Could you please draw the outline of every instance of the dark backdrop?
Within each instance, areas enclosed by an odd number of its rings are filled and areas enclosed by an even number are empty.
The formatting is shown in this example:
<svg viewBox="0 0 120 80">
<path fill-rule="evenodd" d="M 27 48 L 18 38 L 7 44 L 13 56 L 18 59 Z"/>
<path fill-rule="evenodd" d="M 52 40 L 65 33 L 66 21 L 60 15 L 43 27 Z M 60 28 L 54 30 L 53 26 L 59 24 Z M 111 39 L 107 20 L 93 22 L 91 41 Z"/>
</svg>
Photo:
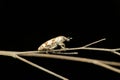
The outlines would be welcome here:
<svg viewBox="0 0 120 80">
<path fill-rule="evenodd" d="M 99 39 L 106 38 L 107 40 L 103 42 L 93 45 L 94 47 L 113 48 L 119 48 L 120 46 L 120 40 L 119 35 L 120 33 L 119 28 L 120 8 L 119 4 L 119 0 L 109 1 L 103 0 L 105 1 L 93 1 L 69 2 L 54 2 L 26 1 L 8 1 L 8 5 L 6 0 L 6 3 L 8 7 L 1 10 L 2 15 L 1 13 L 0 35 L 0 49 L 2 50 L 13 51 L 26 51 L 37 50 L 40 44 L 51 38 L 61 35 L 73 37 L 73 39 L 68 44 L 66 41 L 66 46 L 69 47 L 79 47 Z M 85 80 L 88 78 L 92 80 L 116 80 L 120 79 L 120 75 L 116 73 L 98 66 L 93 65 L 93 64 L 73 62 L 74 61 L 66 61 L 53 59 L 39 58 L 35 58 L 23 57 L 37 64 L 55 72 L 73 80 Z M 1 79 L 7 80 L 7 78 L 14 80 L 16 80 L 16 77 L 21 80 L 57 80 L 57 78 L 35 68 L 25 63 L 10 57 L 6 57 L 0 56 L 0 71 Z M 104 52 L 90 51 L 79 51 L 79 55 L 75 56 L 82 57 L 99 59 L 115 61 L 120 61 L 120 57 L 111 53 Z"/>
</svg>

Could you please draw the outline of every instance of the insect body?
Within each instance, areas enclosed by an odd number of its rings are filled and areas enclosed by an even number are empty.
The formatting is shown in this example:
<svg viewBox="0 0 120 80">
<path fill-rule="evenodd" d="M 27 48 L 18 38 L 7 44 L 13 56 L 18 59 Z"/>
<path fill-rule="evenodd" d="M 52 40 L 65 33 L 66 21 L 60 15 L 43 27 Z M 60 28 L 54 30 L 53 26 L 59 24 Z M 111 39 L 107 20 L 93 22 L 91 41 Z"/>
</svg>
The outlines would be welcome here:
<svg viewBox="0 0 120 80">
<path fill-rule="evenodd" d="M 69 40 L 73 38 L 69 38 L 64 36 L 59 36 L 54 38 L 53 38 L 47 41 L 41 45 L 38 49 L 39 51 L 44 50 L 51 50 L 59 46 L 62 48 L 65 48 L 65 44 L 62 42 L 67 41 L 71 41 Z"/>
</svg>

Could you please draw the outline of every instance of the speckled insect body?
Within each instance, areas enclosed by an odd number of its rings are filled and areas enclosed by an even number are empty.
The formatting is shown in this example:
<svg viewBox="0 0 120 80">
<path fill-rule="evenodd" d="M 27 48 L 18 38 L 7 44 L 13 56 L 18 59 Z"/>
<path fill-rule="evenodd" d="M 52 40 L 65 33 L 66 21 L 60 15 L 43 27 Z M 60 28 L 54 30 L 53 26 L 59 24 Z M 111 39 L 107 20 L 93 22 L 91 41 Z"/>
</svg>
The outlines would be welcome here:
<svg viewBox="0 0 120 80">
<path fill-rule="evenodd" d="M 64 41 L 71 41 L 69 40 L 73 38 L 69 38 L 64 36 L 59 36 L 54 38 L 53 38 L 47 41 L 41 45 L 38 49 L 39 51 L 44 50 L 51 50 L 59 46 L 62 48 L 66 48 L 65 47 Z"/>
</svg>

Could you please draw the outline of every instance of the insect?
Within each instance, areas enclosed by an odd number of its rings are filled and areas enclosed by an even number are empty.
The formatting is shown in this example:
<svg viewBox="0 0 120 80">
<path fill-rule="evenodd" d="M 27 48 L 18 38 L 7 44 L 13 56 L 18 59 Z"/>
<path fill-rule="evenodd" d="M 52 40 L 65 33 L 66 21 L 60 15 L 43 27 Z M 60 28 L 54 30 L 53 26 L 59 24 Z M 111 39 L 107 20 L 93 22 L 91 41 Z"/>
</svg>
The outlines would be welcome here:
<svg viewBox="0 0 120 80">
<path fill-rule="evenodd" d="M 52 50 L 59 46 L 63 49 L 65 48 L 64 40 L 65 41 L 70 41 L 70 39 L 73 39 L 68 37 L 63 36 L 59 36 L 54 38 L 53 38 L 47 41 L 41 45 L 40 45 L 38 49 L 39 51 L 46 50 Z"/>
</svg>

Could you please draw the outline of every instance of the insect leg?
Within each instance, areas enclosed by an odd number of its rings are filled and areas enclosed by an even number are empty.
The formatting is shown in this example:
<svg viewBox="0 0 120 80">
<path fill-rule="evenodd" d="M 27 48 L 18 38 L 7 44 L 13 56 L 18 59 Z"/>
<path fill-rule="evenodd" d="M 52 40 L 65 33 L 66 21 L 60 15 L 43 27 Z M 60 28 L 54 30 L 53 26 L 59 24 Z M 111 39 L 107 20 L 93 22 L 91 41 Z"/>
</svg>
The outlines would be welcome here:
<svg viewBox="0 0 120 80">
<path fill-rule="evenodd" d="M 64 43 L 60 43 L 58 44 L 63 50 L 65 48 L 65 44 Z"/>
</svg>

